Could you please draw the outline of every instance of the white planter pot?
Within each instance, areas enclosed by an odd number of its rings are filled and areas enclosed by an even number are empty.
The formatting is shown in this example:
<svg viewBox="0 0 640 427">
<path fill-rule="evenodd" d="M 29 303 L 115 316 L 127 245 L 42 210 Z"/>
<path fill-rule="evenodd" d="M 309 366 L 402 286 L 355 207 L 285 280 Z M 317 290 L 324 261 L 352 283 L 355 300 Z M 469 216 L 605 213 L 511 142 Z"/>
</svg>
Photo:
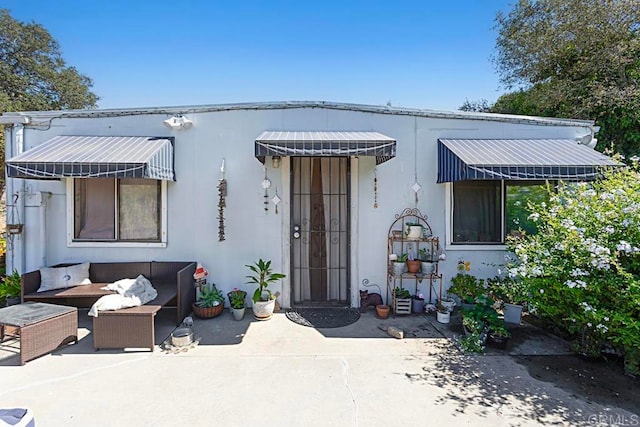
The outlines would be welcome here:
<svg viewBox="0 0 640 427">
<path fill-rule="evenodd" d="M 419 239 L 423 237 L 423 230 L 422 226 L 408 226 L 407 238 L 412 239 Z"/>
<path fill-rule="evenodd" d="M 396 275 L 401 275 L 405 272 L 407 267 L 405 262 L 393 262 L 393 274 Z"/>
<path fill-rule="evenodd" d="M 422 273 L 425 274 L 431 274 L 435 272 L 435 263 L 431 262 L 422 261 L 421 264 Z"/>
<path fill-rule="evenodd" d="M 446 324 L 450 323 L 450 312 L 443 313 L 438 311 L 437 314 L 437 321 L 441 323 Z"/>
<path fill-rule="evenodd" d="M 269 320 L 272 316 L 274 311 L 275 305 L 275 299 L 267 301 L 262 301 L 254 302 L 252 307 L 253 313 L 255 318 L 259 320 Z"/>
<path fill-rule="evenodd" d="M 238 321 L 242 320 L 244 316 L 245 312 L 245 307 L 239 309 L 233 308 L 231 308 L 231 311 L 235 320 Z"/>
<path fill-rule="evenodd" d="M 449 313 L 453 312 L 456 302 L 452 300 L 443 300 L 442 302 L 441 300 L 441 305 L 445 307 Z"/>
<path fill-rule="evenodd" d="M 504 319 L 505 323 L 520 324 L 523 307 L 519 305 L 505 303 L 503 309 Z"/>
</svg>

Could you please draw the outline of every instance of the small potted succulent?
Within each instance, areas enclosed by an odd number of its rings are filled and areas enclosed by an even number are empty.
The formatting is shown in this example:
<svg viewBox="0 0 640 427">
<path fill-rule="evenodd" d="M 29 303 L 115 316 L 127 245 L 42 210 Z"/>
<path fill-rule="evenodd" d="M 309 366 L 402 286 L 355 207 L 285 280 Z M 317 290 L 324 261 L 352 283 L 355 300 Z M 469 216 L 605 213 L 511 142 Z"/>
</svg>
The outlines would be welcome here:
<svg viewBox="0 0 640 427">
<path fill-rule="evenodd" d="M 216 284 L 212 283 L 211 284 L 202 286 L 200 290 L 198 298 L 192 307 L 195 315 L 200 318 L 212 318 L 221 314 L 224 308 L 224 296 L 222 292 L 216 288 Z"/>
<path fill-rule="evenodd" d="M 233 290 L 227 293 L 228 298 L 230 303 L 231 311 L 235 320 L 242 320 L 244 316 L 245 310 L 245 299 L 247 294 L 245 291 L 235 288 Z"/>
</svg>

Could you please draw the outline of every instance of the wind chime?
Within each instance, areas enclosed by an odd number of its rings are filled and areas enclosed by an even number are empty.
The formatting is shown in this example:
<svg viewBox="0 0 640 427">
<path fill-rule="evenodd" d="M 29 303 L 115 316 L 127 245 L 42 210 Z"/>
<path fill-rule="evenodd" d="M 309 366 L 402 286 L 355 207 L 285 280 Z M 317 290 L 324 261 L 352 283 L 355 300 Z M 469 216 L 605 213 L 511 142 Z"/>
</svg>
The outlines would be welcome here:
<svg viewBox="0 0 640 427">
<path fill-rule="evenodd" d="M 261 185 L 264 190 L 264 203 L 263 201 L 265 214 L 268 213 L 269 206 L 268 193 L 268 189 L 269 189 L 271 185 L 271 181 L 268 179 L 267 174 L 267 169 L 265 165 L 264 170 L 264 179 L 261 184 Z"/>
<path fill-rule="evenodd" d="M 266 165 L 264 168 L 264 178 L 261 185 L 264 190 L 264 200 L 263 202 L 265 214 L 267 214 L 269 209 L 269 195 L 268 190 L 271 186 L 271 182 L 268 178 Z M 279 196 L 277 186 L 275 189 L 275 194 L 271 201 L 274 205 L 274 211 L 277 216 L 278 213 L 278 205 L 282 201 Z"/>
<path fill-rule="evenodd" d="M 220 242 L 225 240 L 224 208 L 226 207 L 227 183 L 225 177 L 225 161 L 223 158 L 222 163 L 220 170 L 222 174 L 217 187 L 219 196 L 218 209 L 218 228 L 219 240 Z"/>
<path fill-rule="evenodd" d="M 378 208 L 377 197 L 377 168 L 378 167 L 374 168 L 374 178 L 373 182 L 374 196 L 374 200 L 373 209 Z"/>
</svg>

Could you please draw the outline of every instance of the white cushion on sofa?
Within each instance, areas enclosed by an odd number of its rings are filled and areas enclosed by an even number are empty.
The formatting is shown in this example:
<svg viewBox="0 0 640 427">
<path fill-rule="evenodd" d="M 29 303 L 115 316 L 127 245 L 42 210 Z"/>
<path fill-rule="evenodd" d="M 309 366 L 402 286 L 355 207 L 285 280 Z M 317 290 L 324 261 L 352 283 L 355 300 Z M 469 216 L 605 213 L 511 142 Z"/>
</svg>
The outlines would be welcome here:
<svg viewBox="0 0 640 427">
<path fill-rule="evenodd" d="M 71 287 L 81 285 L 91 284 L 89 277 L 89 271 L 90 263 L 83 263 L 81 264 L 66 267 L 50 268 L 43 268 L 39 269 L 41 277 L 41 282 L 40 287 L 37 292 L 42 292 L 51 290 Z"/>
</svg>

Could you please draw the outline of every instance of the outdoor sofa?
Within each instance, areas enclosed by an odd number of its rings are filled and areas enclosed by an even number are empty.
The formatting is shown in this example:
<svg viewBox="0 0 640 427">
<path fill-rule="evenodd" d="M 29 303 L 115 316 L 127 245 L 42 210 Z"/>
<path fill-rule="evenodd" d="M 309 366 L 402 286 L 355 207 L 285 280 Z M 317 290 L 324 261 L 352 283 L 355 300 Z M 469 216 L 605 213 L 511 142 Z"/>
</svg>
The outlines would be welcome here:
<svg viewBox="0 0 640 427">
<path fill-rule="evenodd" d="M 101 296 L 115 293 L 101 288 L 108 284 L 124 278 L 135 278 L 142 273 L 159 293 L 155 299 L 141 306 L 109 311 L 101 311 L 93 319 L 93 336 L 95 349 L 108 348 L 148 348 L 153 350 L 155 343 L 154 319 L 159 310 L 165 307 L 176 307 L 176 325 L 180 324 L 185 317 L 190 315 L 195 297 L 194 274 L 196 267 L 196 262 L 121 262 L 89 263 L 89 277 L 91 284 L 38 292 L 41 282 L 40 269 L 22 275 L 22 301 L 37 301 L 86 308 L 91 307 Z M 78 264 L 58 264 L 54 268 L 74 266 Z"/>
</svg>

